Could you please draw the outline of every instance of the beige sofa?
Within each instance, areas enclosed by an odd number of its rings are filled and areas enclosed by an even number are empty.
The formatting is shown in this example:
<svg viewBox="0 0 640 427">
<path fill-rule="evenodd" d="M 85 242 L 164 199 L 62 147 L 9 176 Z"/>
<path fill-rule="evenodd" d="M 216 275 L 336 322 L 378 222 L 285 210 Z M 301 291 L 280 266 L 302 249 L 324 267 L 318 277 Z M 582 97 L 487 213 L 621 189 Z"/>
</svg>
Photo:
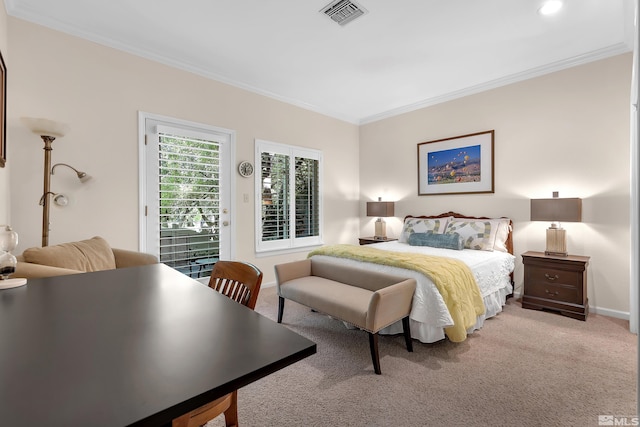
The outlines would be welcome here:
<svg viewBox="0 0 640 427">
<path fill-rule="evenodd" d="M 413 351 L 409 325 L 409 315 L 416 286 L 415 279 L 401 278 L 376 272 L 357 269 L 347 266 L 333 264 L 325 259 L 310 258 L 305 260 L 276 265 L 277 292 L 279 296 L 278 323 L 282 322 L 285 298 L 291 300 L 351 324 L 369 333 L 370 350 L 375 373 L 381 374 L 378 349 L 378 331 L 402 319 L 404 336 L 408 352 Z"/>
<path fill-rule="evenodd" d="M 153 255 L 134 251 L 112 248 L 102 237 L 95 237 L 91 239 L 44 247 L 29 248 L 17 257 L 18 262 L 16 272 L 11 276 L 17 278 L 36 278 L 75 274 L 86 272 L 104 270 L 157 263 L 158 259 Z"/>
</svg>

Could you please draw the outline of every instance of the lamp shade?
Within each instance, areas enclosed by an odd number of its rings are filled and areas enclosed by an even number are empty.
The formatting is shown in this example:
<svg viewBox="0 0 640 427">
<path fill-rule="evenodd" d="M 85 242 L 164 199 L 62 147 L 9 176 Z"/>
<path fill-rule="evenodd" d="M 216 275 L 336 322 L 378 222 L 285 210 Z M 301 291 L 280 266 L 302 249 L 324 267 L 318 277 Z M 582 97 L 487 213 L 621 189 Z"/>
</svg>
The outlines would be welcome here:
<svg viewBox="0 0 640 427">
<path fill-rule="evenodd" d="M 582 199 L 578 198 L 553 198 L 549 199 L 531 199 L 530 212 L 530 217 L 531 221 L 570 222 L 581 222 L 582 212 Z"/>
<path fill-rule="evenodd" d="M 367 202 L 367 216 L 374 217 L 389 217 L 394 216 L 394 202 L 386 202 L 379 201 L 375 202 Z"/>
<path fill-rule="evenodd" d="M 22 117 L 21 119 L 24 124 L 34 133 L 38 135 L 45 136 L 54 137 L 63 137 L 69 130 L 68 125 L 48 119 L 40 118 Z"/>
</svg>

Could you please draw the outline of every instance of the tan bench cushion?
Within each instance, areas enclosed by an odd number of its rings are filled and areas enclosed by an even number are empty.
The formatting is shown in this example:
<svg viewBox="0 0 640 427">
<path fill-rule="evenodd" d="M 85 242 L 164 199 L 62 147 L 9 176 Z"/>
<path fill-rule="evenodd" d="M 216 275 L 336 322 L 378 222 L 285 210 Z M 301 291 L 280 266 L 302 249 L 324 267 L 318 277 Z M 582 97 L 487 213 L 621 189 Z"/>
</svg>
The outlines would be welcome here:
<svg viewBox="0 0 640 427">
<path fill-rule="evenodd" d="M 288 281 L 280 290 L 281 296 L 312 308 L 318 311 L 337 317 L 354 325 L 362 328 L 366 327 L 367 315 L 370 300 L 373 293 L 368 290 L 316 276 L 308 276 Z"/>
</svg>

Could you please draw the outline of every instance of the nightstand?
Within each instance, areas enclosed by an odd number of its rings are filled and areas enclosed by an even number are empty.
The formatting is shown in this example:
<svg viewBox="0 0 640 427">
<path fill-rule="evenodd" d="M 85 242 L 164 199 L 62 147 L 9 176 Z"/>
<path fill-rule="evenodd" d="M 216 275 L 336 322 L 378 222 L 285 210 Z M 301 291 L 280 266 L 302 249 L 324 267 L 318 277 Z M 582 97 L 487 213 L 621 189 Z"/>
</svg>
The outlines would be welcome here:
<svg viewBox="0 0 640 427">
<path fill-rule="evenodd" d="M 376 238 L 372 236 L 370 237 L 360 237 L 359 240 L 359 244 L 362 245 L 366 245 L 376 243 L 392 241 L 396 241 L 398 239 L 394 238 L 376 239 Z"/>
<path fill-rule="evenodd" d="M 564 257 L 546 255 L 542 252 L 534 252 L 530 251 L 522 254 L 524 269 L 524 279 L 522 303 L 522 308 L 537 309 L 547 309 L 559 312 L 560 314 L 585 321 L 588 313 L 587 282 L 587 267 L 590 257 L 571 255 Z"/>
</svg>

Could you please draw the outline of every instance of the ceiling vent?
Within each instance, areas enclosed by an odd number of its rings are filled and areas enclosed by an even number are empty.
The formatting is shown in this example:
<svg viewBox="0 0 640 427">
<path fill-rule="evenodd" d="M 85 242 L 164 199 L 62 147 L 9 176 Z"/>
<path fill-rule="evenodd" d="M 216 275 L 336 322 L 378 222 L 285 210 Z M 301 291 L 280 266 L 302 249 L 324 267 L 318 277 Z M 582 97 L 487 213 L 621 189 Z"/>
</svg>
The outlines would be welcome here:
<svg viewBox="0 0 640 427">
<path fill-rule="evenodd" d="M 324 13 L 334 21 L 341 25 L 345 25 L 358 17 L 363 15 L 368 12 L 364 8 L 349 0 L 336 0 L 331 3 L 319 11 Z"/>
</svg>

